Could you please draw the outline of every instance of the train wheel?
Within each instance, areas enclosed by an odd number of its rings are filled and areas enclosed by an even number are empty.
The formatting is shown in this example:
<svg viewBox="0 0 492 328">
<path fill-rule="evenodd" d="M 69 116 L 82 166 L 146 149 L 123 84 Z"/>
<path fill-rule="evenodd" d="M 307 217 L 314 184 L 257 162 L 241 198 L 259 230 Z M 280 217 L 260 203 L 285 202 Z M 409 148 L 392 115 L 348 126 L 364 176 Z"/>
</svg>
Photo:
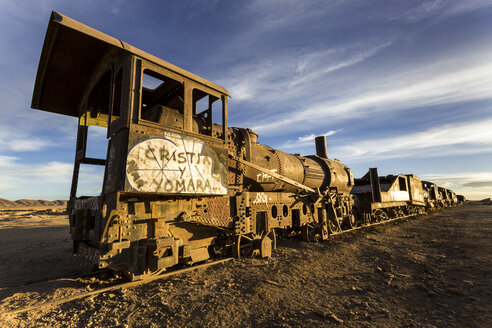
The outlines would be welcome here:
<svg viewBox="0 0 492 328">
<path fill-rule="evenodd" d="M 246 234 L 244 235 L 238 235 L 235 237 L 234 250 L 234 254 L 236 258 L 239 258 L 253 255 L 254 249 L 257 244 L 259 240 L 256 235 L 257 234 Z"/>
<path fill-rule="evenodd" d="M 384 221 L 389 219 L 387 213 L 382 210 L 379 209 L 375 211 L 373 217 L 375 221 L 375 222 L 379 222 Z"/>
<path fill-rule="evenodd" d="M 322 225 L 320 230 L 321 240 L 325 241 L 326 240 L 327 240 L 329 235 L 328 222 L 324 222 Z"/>
<path fill-rule="evenodd" d="M 341 227 L 339 222 L 337 221 L 339 220 L 329 218 L 327 223 L 329 234 L 333 234 L 341 231 Z"/>
<path fill-rule="evenodd" d="M 318 240 L 319 238 L 320 237 L 316 235 L 316 230 L 313 224 L 312 223 L 308 223 L 302 226 L 302 237 L 304 241 L 309 242 L 313 242 Z"/>
<path fill-rule="evenodd" d="M 344 225 L 346 229 L 352 229 L 358 226 L 358 220 L 355 213 L 351 213 L 353 214 L 348 215 L 345 220 Z"/>
<path fill-rule="evenodd" d="M 276 249 L 276 235 L 273 229 L 267 233 L 263 233 L 259 235 L 255 233 L 251 233 L 242 235 L 235 236 L 234 251 L 234 255 L 238 258 L 250 256 L 270 257 L 272 249 Z"/>
<path fill-rule="evenodd" d="M 309 242 L 315 242 L 327 240 L 329 232 L 328 231 L 328 227 L 326 223 L 323 224 L 323 223 L 319 226 L 315 225 L 311 223 L 308 223 L 302 227 L 302 237 L 304 241 Z"/>
</svg>

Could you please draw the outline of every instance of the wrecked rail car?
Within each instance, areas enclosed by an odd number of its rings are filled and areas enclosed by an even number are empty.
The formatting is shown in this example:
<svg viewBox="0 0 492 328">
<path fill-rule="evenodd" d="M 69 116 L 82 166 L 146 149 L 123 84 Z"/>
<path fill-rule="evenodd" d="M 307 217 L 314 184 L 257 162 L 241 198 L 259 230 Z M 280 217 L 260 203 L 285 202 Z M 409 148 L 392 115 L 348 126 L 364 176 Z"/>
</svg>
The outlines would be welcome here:
<svg viewBox="0 0 492 328">
<path fill-rule="evenodd" d="M 355 179 L 355 185 L 351 192 L 356 196 L 355 208 L 357 208 L 357 212 L 361 214 L 365 223 L 370 223 L 372 219 L 379 221 L 383 221 L 392 218 L 401 217 L 413 214 L 423 214 L 426 210 L 426 201 L 424 197 L 423 185 L 420 179 L 414 175 L 396 175 L 378 176 L 377 168 L 370 168 L 367 174 L 359 179 Z"/>
<path fill-rule="evenodd" d="M 398 216 L 423 212 L 425 201 L 422 182 L 413 175 L 379 178 L 374 168 L 367 177 L 354 181 L 352 170 L 341 162 L 328 158 L 324 136 L 316 138 L 316 155 L 304 156 L 285 153 L 257 142 L 258 134 L 249 129 L 228 127 L 228 92 L 224 88 L 58 13 L 53 12 L 48 26 L 37 74 L 32 103 L 32 108 L 77 118 L 78 124 L 73 176 L 68 209 L 74 254 L 82 255 L 101 268 L 109 268 L 132 277 L 162 270 L 181 263 L 190 264 L 206 260 L 213 255 L 234 253 L 237 257 L 252 255 L 270 256 L 276 242 L 276 230 L 295 232 L 307 240 L 325 240 L 329 234 Z M 95 165 L 105 168 L 101 194 L 94 197 L 78 196 L 80 169 L 86 165 Z M 107 152 L 101 159 L 93 157 L 86 151 L 90 126 L 106 128 Z M 385 189 L 388 178 L 395 187 Z"/>
</svg>

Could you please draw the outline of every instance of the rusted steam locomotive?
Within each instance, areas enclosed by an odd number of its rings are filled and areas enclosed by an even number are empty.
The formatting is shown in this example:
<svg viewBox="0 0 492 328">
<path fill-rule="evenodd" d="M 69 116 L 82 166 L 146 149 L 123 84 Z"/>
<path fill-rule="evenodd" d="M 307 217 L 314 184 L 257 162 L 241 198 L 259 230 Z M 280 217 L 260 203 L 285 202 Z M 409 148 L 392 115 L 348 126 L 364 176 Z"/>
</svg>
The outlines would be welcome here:
<svg viewBox="0 0 492 328">
<path fill-rule="evenodd" d="M 74 254 L 82 255 L 102 268 L 109 268 L 135 276 L 168 268 L 180 263 L 190 264 L 208 259 L 212 255 L 232 252 L 239 257 L 249 255 L 269 256 L 276 243 L 276 230 L 298 233 L 306 240 L 324 240 L 331 234 L 363 224 L 423 212 L 444 198 L 435 185 L 426 186 L 414 175 L 379 177 L 374 169 L 361 179 L 354 179 L 351 169 L 338 161 L 328 159 L 324 137 L 316 138 L 316 155 L 306 156 L 288 154 L 257 142 L 258 135 L 253 130 L 228 127 L 228 92 L 219 86 L 60 14 L 53 11 L 48 27 L 37 74 L 32 103 L 33 108 L 79 118 L 72 186 L 68 207 Z M 79 172 L 84 165 L 104 166 L 104 179 L 101 195 L 94 197 L 77 196 Z M 89 157 L 87 147 L 90 126 L 105 127 L 107 134 L 107 152 L 104 158 Z"/>
</svg>

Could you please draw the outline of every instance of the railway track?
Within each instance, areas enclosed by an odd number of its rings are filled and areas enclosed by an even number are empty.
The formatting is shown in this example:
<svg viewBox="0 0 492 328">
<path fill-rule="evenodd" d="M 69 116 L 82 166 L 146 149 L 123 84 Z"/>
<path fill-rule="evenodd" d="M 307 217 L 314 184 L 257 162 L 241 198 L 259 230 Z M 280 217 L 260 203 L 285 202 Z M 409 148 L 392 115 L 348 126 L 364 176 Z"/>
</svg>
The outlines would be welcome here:
<svg viewBox="0 0 492 328">
<path fill-rule="evenodd" d="M 102 269 L 97 271 L 82 273 L 75 273 L 67 276 L 63 275 L 52 277 L 47 279 L 31 280 L 23 284 L 24 286 L 42 283 L 47 282 L 51 282 L 59 280 L 69 280 L 81 278 L 88 278 L 97 276 L 101 275 L 105 273 L 109 273 L 112 271 L 108 269 Z"/>
<path fill-rule="evenodd" d="M 223 259 L 201 264 L 181 269 L 163 273 L 158 275 L 148 277 L 144 279 L 127 282 L 114 285 L 95 290 L 74 295 L 26 307 L 3 313 L 0 315 L 15 315 L 26 312 L 40 310 L 49 307 L 56 306 L 76 300 L 115 290 L 135 287 L 141 285 L 146 284 L 161 279 L 167 278 L 176 275 L 187 273 L 198 269 L 205 268 L 232 260 L 233 257 Z"/>
<path fill-rule="evenodd" d="M 26 307 L 3 313 L 2 315 L 15 315 L 26 312 L 40 310 L 49 307 L 56 306 L 73 301 L 115 290 L 134 287 L 173 276 L 193 271 L 198 269 L 205 268 L 218 264 L 225 263 L 235 258 L 232 257 L 214 261 L 168 272 L 138 280 L 122 283 L 66 297 Z M 406 218 L 417 217 L 419 214 L 409 215 L 390 219 L 368 225 L 364 225 L 330 234 L 329 236 L 338 236 L 343 234 L 360 230 L 366 228 L 372 227 Z M 71 279 L 94 276 L 108 272 L 108 270 L 95 271 L 97 272 L 74 275 L 66 278 Z M 48 280 L 37 281 L 39 282 L 54 281 L 58 279 L 50 279 Z M 61 280 L 65 278 L 57 278 Z M 32 282 L 29 284 L 36 283 L 36 282 Z"/>
<path fill-rule="evenodd" d="M 375 222 L 367 225 L 362 225 L 349 229 L 343 230 L 338 232 L 332 233 L 328 236 L 334 236 L 339 235 L 350 232 L 359 230 L 364 228 L 368 228 L 387 223 L 407 218 L 415 217 L 420 215 L 422 214 L 410 214 L 412 215 L 408 215 L 397 217 L 392 219 L 384 220 L 379 222 Z"/>
</svg>

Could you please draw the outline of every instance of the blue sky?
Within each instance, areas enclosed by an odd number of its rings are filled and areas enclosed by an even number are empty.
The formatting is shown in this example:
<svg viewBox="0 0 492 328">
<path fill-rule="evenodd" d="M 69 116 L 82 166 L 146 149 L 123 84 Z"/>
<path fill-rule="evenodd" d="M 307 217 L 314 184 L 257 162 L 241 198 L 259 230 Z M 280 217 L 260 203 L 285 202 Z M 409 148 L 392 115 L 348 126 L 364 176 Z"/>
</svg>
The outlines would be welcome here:
<svg viewBox="0 0 492 328">
<path fill-rule="evenodd" d="M 413 173 L 424 179 L 434 181 L 474 199 L 492 197 L 492 1 L 367 1 L 123 1 L 0 1 L 0 86 L 0 198 L 67 199 L 69 192 L 75 143 L 76 119 L 30 109 L 33 84 L 50 12 L 55 10 L 225 87 L 230 92 L 229 125 L 254 128 L 260 135 L 259 141 L 287 152 L 314 154 L 314 135 L 327 135 L 329 157 L 340 160 L 353 168 L 356 176 L 362 176 L 369 167 L 378 167 L 380 174 Z M 84 173 L 80 193 L 98 194 L 102 182 L 101 171 L 90 167 Z M 105 153 L 103 148 L 95 146 L 93 152 Z"/>
</svg>

